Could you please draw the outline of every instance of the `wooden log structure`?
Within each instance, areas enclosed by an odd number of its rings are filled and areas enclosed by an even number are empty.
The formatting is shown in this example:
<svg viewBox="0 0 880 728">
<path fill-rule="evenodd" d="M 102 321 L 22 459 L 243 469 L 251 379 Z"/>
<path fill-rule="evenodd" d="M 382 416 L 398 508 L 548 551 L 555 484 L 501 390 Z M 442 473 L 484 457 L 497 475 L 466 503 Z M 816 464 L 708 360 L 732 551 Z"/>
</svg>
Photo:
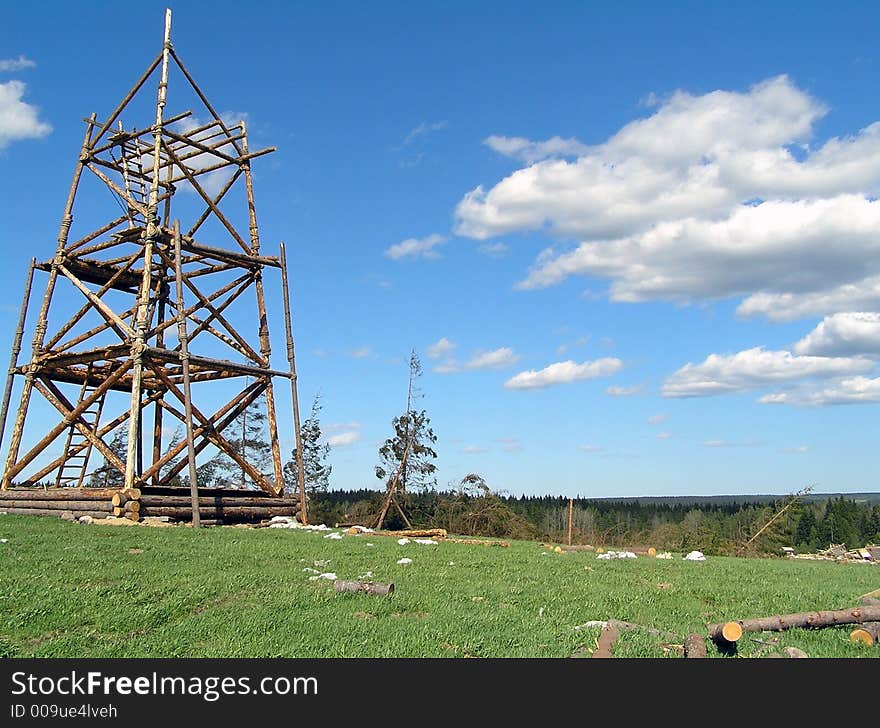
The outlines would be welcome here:
<svg viewBox="0 0 880 728">
<path fill-rule="evenodd" d="M 0 510 L 6 510 L 13 508 L 20 510 L 35 510 L 62 511 L 66 510 L 75 511 L 104 511 L 109 512 L 112 508 L 110 500 L 82 500 L 60 501 L 50 500 L 46 501 L 32 500 L 6 500 L 0 497 Z"/>
<path fill-rule="evenodd" d="M 707 658 L 707 652 L 704 635 L 699 634 L 689 634 L 684 641 L 684 658 Z"/>
<path fill-rule="evenodd" d="M 199 514 L 206 520 L 218 519 L 227 522 L 254 522 L 269 519 L 275 516 L 283 516 L 296 517 L 299 512 L 298 506 L 283 505 L 279 506 L 251 507 L 237 507 L 233 505 L 219 507 L 199 504 Z M 187 506 L 142 506 L 139 514 L 141 518 L 153 516 L 167 516 L 175 520 L 192 521 L 192 508 Z"/>
<path fill-rule="evenodd" d="M 736 642 L 744 632 L 780 631 L 792 628 L 819 628 L 840 625 L 880 621 L 880 606 L 867 605 L 847 609 L 789 614 L 735 621 L 708 626 L 710 638 L 717 642 Z"/>
<path fill-rule="evenodd" d="M 277 508 L 282 507 L 299 508 L 299 498 L 255 498 L 219 496 L 199 496 L 200 508 L 244 507 L 263 508 Z M 189 495 L 183 496 L 152 496 L 144 495 L 138 501 L 143 508 L 164 507 L 191 507 L 191 499 Z"/>
<path fill-rule="evenodd" d="M 110 510 L 88 510 L 56 509 L 32 508 L 24 508 L 0 506 L 0 510 L 8 514 L 13 515 L 48 516 L 60 517 L 65 513 L 72 513 L 77 517 L 88 515 L 94 518 L 100 519 L 109 517 L 111 514 Z"/>
<path fill-rule="evenodd" d="M 0 510 L 19 515 L 59 515 L 66 511 L 98 517 L 114 516 L 137 521 L 146 516 L 167 516 L 174 520 L 192 521 L 192 498 L 187 489 L 179 488 L 145 486 L 121 490 L 112 488 L 57 488 L 25 487 L 0 491 Z M 279 515 L 296 518 L 300 513 L 301 503 L 299 497 L 273 496 L 260 490 L 246 489 L 198 488 L 198 503 L 208 522 L 257 523 Z"/>
<path fill-rule="evenodd" d="M 119 491 L 114 493 L 111 499 L 114 506 L 122 506 L 131 501 L 138 501 L 141 497 L 141 491 L 136 488 Z"/>
<path fill-rule="evenodd" d="M 110 501 L 113 495 L 117 493 L 119 489 L 89 488 L 50 488 L 26 487 L 24 488 L 12 488 L 0 492 L 0 500 L 5 501 L 15 500 L 36 501 L 82 501 L 105 500 Z"/>
<path fill-rule="evenodd" d="M 869 646 L 873 646 L 880 642 L 880 622 L 868 622 L 862 624 L 850 633 L 850 639 L 854 642 L 861 642 Z"/>
<path fill-rule="evenodd" d="M 334 591 L 338 592 L 363 593 L 378 596 L 389 596 L 393 593 L 395 588 L 393 583 L 368 582 L 347 580 L 334 580 Z"/>
</svg>

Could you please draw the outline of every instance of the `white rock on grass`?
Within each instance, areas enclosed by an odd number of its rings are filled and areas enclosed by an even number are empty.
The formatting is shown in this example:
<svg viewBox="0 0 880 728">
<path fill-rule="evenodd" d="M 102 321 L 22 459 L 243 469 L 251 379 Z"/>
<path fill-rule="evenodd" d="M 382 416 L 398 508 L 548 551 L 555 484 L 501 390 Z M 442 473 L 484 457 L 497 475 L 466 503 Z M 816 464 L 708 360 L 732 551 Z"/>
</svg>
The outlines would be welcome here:
<svg viewBox="0 0 880 728">
<path fill-rule="evenodd" d="M 605 553 L 597 555 L 597 559 L 603 560 L 624 559 L 634 559 L 638 557 L 635 553 L 628 551 L 609 551 Z"/>
<path fill-rule="evenodd" d="M 695 550 L 690 552 L 682 558 L 685 560 L 694 561 L 705 561 L 706 559 L 705 555 L 701 552 Z"/>
<path fill-rule="evenodd" d="M 422 545 L 438 545 L 437 541 L 430 539 L 414 539 L 415 543 Z"/>
<path fill-rule="evenodd" d="M 407 565 L 412 563 L 412 559 L 408 558 L 402 558 L 396 562 L 399 565 Z"/>
<path fill-rule="evenodd" d="M 341 540 L 343 538 L 342 534 L 341 534 L 337 532 L 332 532 L 324 536 L 325 539 L 337 540 Z"/>
<path fill-rule="evenodd" d="M 2 539 L 0 539 L 0 543 L 7 543 L 8 541 L 8 539 L 4 538 Z"/>
<path fill-rule="evenodd" d="M 335 580 L 338 578 L 336 574 L 331 572 L 326 573 L 322 573 L 318 575 L 314 576 L 310 576 L 309 579 L 311 581 L 319 580 L 320 579 Z"/>
<path fill-rule="evenodd" d="M 401 538 L 396 542 L 400 545 L 406 545 L 411 542 L 410 541 L 409 539 L 405 538 Z"/>
</svg>

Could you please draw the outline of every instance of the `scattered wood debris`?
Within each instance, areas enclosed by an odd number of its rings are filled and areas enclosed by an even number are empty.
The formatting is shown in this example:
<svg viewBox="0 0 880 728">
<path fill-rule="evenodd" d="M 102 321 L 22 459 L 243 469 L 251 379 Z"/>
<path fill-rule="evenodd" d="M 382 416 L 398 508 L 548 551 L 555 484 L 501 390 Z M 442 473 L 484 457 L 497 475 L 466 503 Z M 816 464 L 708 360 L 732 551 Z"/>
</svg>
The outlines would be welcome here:
<svg viewBox="0 0 880 728">
<path fill-rule="evenodd" d="M 863 548 L 847 549 L 845 544 L 829 544 L 828 548 L 819 550 L 815 553 L 805 554 L 795 554 L 792 549 L 784 548 L 783 550 L 788 558 L 812 560 L 823 560 L 852 563 L 880 564 L 880 547 L 872 544 Z"/>
</svg>

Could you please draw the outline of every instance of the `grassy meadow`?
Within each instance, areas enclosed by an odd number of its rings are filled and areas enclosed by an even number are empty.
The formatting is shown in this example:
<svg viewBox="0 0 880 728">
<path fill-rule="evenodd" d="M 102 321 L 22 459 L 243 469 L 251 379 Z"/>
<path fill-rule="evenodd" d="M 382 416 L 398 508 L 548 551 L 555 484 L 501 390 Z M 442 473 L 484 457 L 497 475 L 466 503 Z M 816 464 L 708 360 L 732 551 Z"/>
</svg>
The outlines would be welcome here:
<svg viewBox="0 0 880 728">
<path fill-rule="evenodd" d="M 880 567 L 867 565 L 768 559 L 709 558 L 704 562 L 647 558 L 602 561 L 593 552 L 557 553 L 535 542 L 510 542 L 510 548 L 444 543 L 431 547 L 370 534 L 331 540 L 326 533 L 284 529 L 115 527 L 69 523 L 53 518 L 1 515 L 0 524 L 0 606 L 0 657 L 568 657 L 581 647 L 593 648 L 600 629 L 579 626 L 589 621 L 615 618 L 678 634 L 703 633 L 708 622 L 853 606 L 859 595 L 880 587 Z M 847 627 L 743 636 L 737 657 L 758 657 L 787 646 L 799 647 L 811 657 L 880 657 L 880 648 L 851 643 Z M 623 631 L 614 650 L 617 657 L 680 657 L 672 641 L 640 631 Z M 396 590 L 390 598 L 334 593 L 332 583 L 304 569 L 335 573 L 341 579 L 357 579 L 371 571 L 373 581 L 394 582 Z M 780 639 L 776 648 L 754 640 Z M 709 657 L 720 656 L 709 644 Z"/>
</svg>

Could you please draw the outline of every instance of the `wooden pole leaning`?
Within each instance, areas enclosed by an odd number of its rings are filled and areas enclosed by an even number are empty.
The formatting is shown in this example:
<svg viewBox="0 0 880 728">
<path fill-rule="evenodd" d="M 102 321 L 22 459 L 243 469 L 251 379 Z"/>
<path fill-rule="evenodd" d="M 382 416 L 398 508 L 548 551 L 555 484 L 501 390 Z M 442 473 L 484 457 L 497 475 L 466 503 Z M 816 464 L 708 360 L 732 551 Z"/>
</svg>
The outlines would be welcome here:
<svg viewBox="0 0 880 728">
<path fill-rule="evenodd" d="M 279 256 L 281 264 L 282 283 L 287 355 L 290 371 L 291 394 L 295 433 L 297 477 L 301 503 L 301 518 L 303 525 L 307 525 L 307 503 L 305 487 L 305 480 L 299 408 L 298 404 L 297 379 L 295 364 L 294 342 L 292 332 L 291 310 L 289 296 L 289 284 L 287 270 L 286 248 L 282 241 Z"/>
<path fill-rule="evenodd" d="M 15 371 L 18 361 L 29 302 L 36 259 L 32 258 L 27 277 L 16 331 L 11 353 L 9 366 L 2 404 L 0 408 L 0 445 L 2 445 Z"/>
</svg>

